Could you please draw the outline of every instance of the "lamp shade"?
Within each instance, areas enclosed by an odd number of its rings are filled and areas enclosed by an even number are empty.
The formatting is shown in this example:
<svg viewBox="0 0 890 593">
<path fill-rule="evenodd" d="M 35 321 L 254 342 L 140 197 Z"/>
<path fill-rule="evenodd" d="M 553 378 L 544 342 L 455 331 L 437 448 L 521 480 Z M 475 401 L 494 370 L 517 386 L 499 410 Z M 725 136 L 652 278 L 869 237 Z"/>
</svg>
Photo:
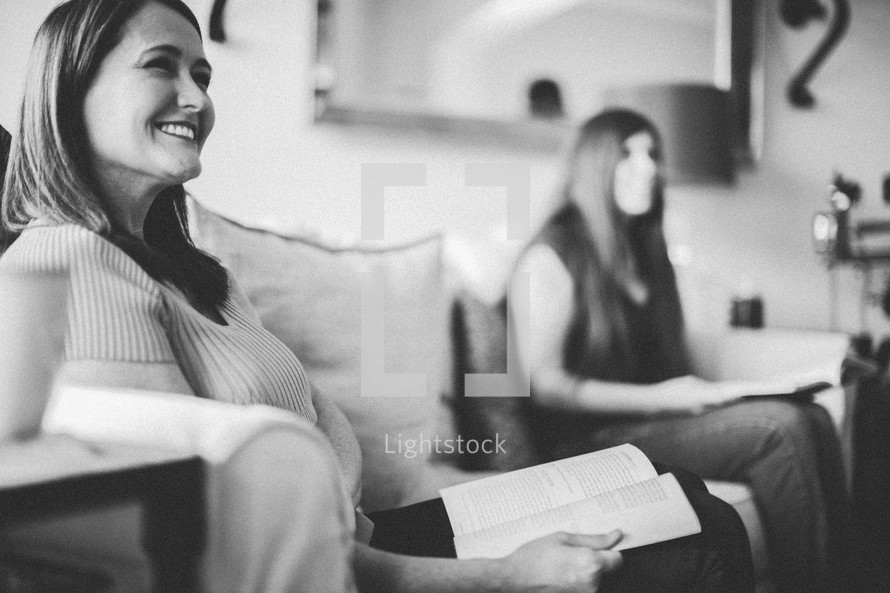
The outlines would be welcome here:
<svg viewBox="0 0 890 593">
<path fill-rule="evenodd" d="M 664 150 L 666 176 L 668 183 L 710 183 L 731 184 L 734 178 L 734 169 L 732 127 L 732 107 L 729 93 L 711 85 L 701 84 L 649 84 L 608 89 L 603 93 L 607 106 L 628 108 L 643 114 L 653 122 L 661 134 Z"/>
</svg>

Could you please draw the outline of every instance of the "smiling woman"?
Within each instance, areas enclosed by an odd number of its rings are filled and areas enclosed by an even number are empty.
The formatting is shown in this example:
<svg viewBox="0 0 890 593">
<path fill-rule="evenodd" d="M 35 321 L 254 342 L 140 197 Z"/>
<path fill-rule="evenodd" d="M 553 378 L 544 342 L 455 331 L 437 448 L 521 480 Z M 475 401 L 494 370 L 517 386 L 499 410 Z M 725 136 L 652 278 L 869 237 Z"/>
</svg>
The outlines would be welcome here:
<svg viewBox="0 0 890 593">
<path fill-rule="evenodd" d="M 200 152 L 214 124 L 214 107 L 207 93 L 211 69 L 205 57 L 199 32 L 174 10 L 160 4 L 150 3 L 137 13 L 125 26 L 121 41 L 107 54 L 89 88 L 84 99 L 84 123 L 92 156 L 91 171 L 114 221 L 130 234 L 141 239 L 143 222 L 156 196 L 167 187 L 178 185 L 198 176 L 201 170 Z"/>
<path fill-rule="evenodd" d="M 200 151 L 214 124 L 214 110 L 207 92 L 211 69 L 204 55 L 198 19 L 181 0 L 67 2 L 50 13 L 37 33 L 29 61 L 20 125 L 11 150 L 8 179 L 2 203 L 2 219 L 7 228 L 18 232 L 34 222 L 78 225 L 102 236 L 133 258 L 155 280 L 172 283 L 199 311 L 219 322 L 218 309 L 227 300 L 227 275 L 217 261 L 194 247 L 188 234 L 183 182 L 197 176 L 201 171 Z"/>
</svg>

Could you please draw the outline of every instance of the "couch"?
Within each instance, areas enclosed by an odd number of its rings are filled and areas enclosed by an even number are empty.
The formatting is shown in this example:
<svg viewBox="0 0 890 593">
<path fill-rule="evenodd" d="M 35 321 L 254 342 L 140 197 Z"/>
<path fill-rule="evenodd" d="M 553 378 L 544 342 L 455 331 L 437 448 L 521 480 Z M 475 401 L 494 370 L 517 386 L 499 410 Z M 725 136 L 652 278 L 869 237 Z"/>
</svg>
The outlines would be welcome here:
<svg viewBox="0 0 890 593">
<path fill-rule="evenodd" d="M 364 456 L 363 510 L 370 511 L 412 503 L 435 496 L 440 487 L 481 476 L 471 457 L 450 455 L 435 446 L 476 428 L 485 417 L 461 398 L 464 374 L 504 372 L 506 340 L 502 314 L 459 273 L 466 263 L 456 263 L 447 237 L 436 235 L 399 246 L 357 245 L 306 231 L 285 235 L 239 224 L 192 202 L 190 216 L 197 243 L 220 258 L 229 267 L 267 327 L 298 354 L 314 384 L 335 400 L 355 428 Z M 699 323 L 689 323 L 691 348 L 698 375 L 713 379 L 764 379 L 790 373 L 838 382 L 849 339 L 845 334 L 786 330 L 729 330 L 709 319 Z M 772 591 L 763 528 L 751 490 L 744 484 L 708 482 L 709 490 L 736 506 L 749 532 L 759 591 Z M 850 413 L 854 389 L 849 384 L 820 392 L 818 401 L 827 407 L 841 433 L 848 462 L 851 458 Z M 510 398 L 492 398 L 486 405 L 489 419 L 510 406 Z"/>
<path fill-rule="evenodd" d="M 190 214 L 196 242 L 222 259 L 255 306 L 264 324 L 298 354 L 315 386 L 336 400 L 354 427 L 365 457 L 362 508 L 369 512 L 435 497 L 440 487 L 485 475 L 474 457 L 432 449 L 437 436 L 440 442 L 487 429 L 479 423 L 497 422 L 515 398 L 463 398 L 464 374 L 504 372 L 505 325 L 499 309 L 460 276 L 444 236 L 436 235 L 396 247 L 356 246 L 305 232 L 290 237 L 240 225 L 193 203 Z M 353 588 L 350 567 L 352 520 L 329 445 L 316 429 L 282 411 L 260 406 L 249 408 L 169 394 L 110 391 L 61 386 L 44 418 L 44 431 L 91 441 L 113 441 L 185 451 L 201 456 L 207 464 L 208 542 L 201 566 L 206 591 L 348 591 Z M 715 330 L 713 325 L 692 323 L 691 345 L 699 374 L 709 378 L 763 378 L 786 373 L 822 373 L 837 380 L 848 337 L 840 334 L 783 330 Z M 86 516 L 68 517 L 0 534 L 0 545 L 24 553 L 106 569 L 116 577 L 120 591 L 148 591 L 148 571 L 140 549 L 136 509 L 120 508 Z M 755 499 L 745 484 L 708 482 L 709 489 L 735 506 L 748 529 L 760 592 L 771 591 L 769 560 Z M 844 439 L 848 460 L 852 386 L 830 388 L 818 397 L 830 411 Z M 493 458 L 509 466 L 522 461 Z"/>
</svg>

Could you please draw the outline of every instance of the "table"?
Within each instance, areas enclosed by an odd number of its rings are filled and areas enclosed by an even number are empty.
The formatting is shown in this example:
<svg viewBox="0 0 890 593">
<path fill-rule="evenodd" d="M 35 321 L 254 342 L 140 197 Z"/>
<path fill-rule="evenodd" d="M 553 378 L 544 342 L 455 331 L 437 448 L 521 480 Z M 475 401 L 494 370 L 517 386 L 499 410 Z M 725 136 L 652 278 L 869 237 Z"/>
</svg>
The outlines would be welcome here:
<svg viewBox="0 0 890 593">
<path fill-rule="evenodd" d="M 184 453 L 119 444 L 85 442 L 65 435 L 43 435 L 33 439 L 0 443 L 0 530 L 36 520 L 66 513 L 99 509 L 124 502 L 136 502 L 142 506 L 142 547 L 151 563 L 153 591 L 157 593 L 199 591 L 198 565 L 205 539 L 204 465 L 200 458 Z"/>
</svg>

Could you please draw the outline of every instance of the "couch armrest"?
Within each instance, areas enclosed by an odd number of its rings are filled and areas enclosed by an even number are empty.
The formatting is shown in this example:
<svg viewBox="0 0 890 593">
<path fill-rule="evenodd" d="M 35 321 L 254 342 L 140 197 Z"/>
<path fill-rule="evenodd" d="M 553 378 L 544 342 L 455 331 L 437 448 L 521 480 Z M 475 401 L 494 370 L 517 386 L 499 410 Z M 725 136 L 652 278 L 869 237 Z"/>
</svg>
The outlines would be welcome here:
<svg viewBox="0 0 890 593">
<path fill-rule="evenodd" d="M 343 592 L 354 589 L 351 567 L 353 515 L 338 472 L 333 451 L 323 435 L 311 425 L 281 410 L 260 406 L 245 407 L 175 394 L 116 390 L 111 391 L 65 386 L 56 392 L 44 418 L 44 431 L 68 434 L 86 440 L 111 441 L 183 451 L 199 455 L 207 462 L 207 541 L 201 567 L 205 591 Z"/>
</svg>

